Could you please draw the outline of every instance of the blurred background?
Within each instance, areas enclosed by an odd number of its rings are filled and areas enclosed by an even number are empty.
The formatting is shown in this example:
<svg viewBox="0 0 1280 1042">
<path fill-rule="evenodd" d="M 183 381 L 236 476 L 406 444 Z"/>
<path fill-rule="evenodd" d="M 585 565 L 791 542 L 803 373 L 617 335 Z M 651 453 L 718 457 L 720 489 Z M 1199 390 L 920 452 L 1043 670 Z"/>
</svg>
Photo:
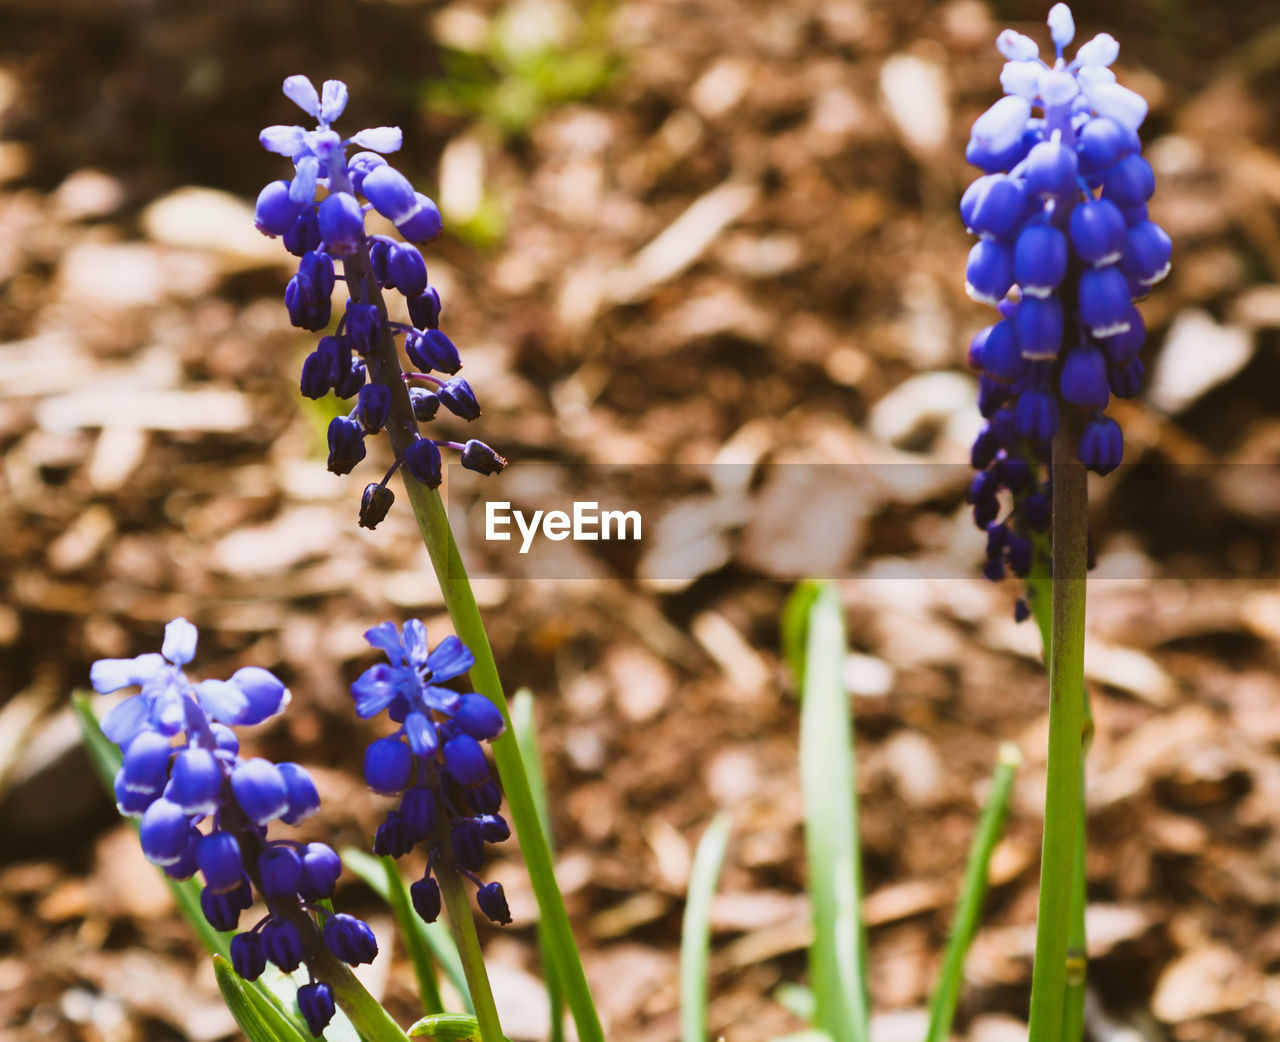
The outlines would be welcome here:
<svg viewBox="0 0 1280 1042">
<path fill-rule="evenodd" d="M 975 174 L 961 158 L 970 123 L 998 94 L 995 34 L 1009 24 L 1047 44 L 1046 4 L 853 0 L 536 0 L 439 2 L 0 0 L 0 1033 L 7 1039 L 212 1042 L 235 1035 L 204 958 L 87 765 L 67 703 L 95 658 L 156 650 L 166 620 L 184 614 L 201 628 L 197 675 L 222 677 L 249 662 L 276 670 L 293 688 L 293 707 L 245 743 L 312 768 L 326 804 L 299 834 L 364 847 L 386 805 L 358 780 L 371 725 L 355 724 L 346 687 L 372 660 L 361 633 L 378 620 L 423 617 L 436 640 L 449 631 L 440 595 L 403 500 L 374 534 L 355 527 L 360 492 L 376 465 L 341 479 L 324 472 L 326 405 L 301 400 L 296 375 L 315 338 L 290 328 L 280 301 L 291 258 L 252 228 L 252 199 L 289 167 L 256 144 L 261 126 L 301 119 L 279 90 L 286 74 L 346 80 L 352 99 L 338 129 L 399 123 L 407 144 L 396 163 L 441 204 L 447 232 L 426 254 L 468 377 L 486 408 L 474 431 L 514 462 L 501 478 L 449 473 L 450 505 L 481 495 L 559 505 L 607 470 L 618 497 L 645 497 L 643 545 L 566 550 L 566 582 L 475 553 L 477 589 L 508 689 L 531 687 L 548 759 L 560 877 L 612 1041 L 677 1037 L 676 947 L 692 848 L 715 810 L 731 809 L 735 828 L 715 916 L 711 1027 L 732 1042 L 770 1038 L 799 1026 L 772 993 L 802 976 L 807 939 L 794 691 L 778 655 L 778 610 L 796 575 L 838 577 L 849 618 L 878 1042 L 918 1038 L 971 831 L 999 740 L 1018 741 L 1026 757 L 958 1022 L 967 1040 L 1023 1039 L 1037 876 L 1047 694 L 1034 630 L 1011 621 L 1016 588 L 980 580 L 981 540 L 962 505 L 968 442 L 978 423 L 964 349 L 990 312 L 964 298 L 959 195 Z M 1090 760 L 1091 1029 L 1095 1039 L 1260 1040 L 1280 1036 L 1280 593 L 1275 584 L 1280 493 L 1280 15 L 1266 4 L 1078 3 L 1078 41 L 1107 30 L 1121 41 L 1120 78 L 1152 102 L 1143 137 L 1159 182 L 1151 213 L 1175 239 L 1174 272 L 1146 304 L 1148 393 L 1112 411 L 1126 428 L 1126 467 L 1095 488 L 1088 670 L 1099 729 Z M 505 883 L 516 923 L 484 933 L 507 1031 L 515 1041 L 546 1038 L 530 893 L 514 845 L 485 875 Z M 416 1017 L 410 973 L 370 892 L 347 881 L 337 901 L 370 916 L 385 948 L 368 981 L 404 1024 Z"/>
</svg>

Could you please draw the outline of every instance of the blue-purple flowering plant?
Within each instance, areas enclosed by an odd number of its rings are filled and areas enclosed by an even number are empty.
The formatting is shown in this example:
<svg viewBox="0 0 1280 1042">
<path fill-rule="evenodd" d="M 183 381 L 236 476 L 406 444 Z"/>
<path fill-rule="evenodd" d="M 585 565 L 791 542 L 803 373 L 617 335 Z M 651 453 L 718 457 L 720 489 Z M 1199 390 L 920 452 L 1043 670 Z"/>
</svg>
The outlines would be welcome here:
<svg viewBox="0 0 1280 1042">
<path fill-rule="evenodd" d="M 418 247 L 438 237 L 443 226 L 437 207 L 383 157 L 400 149 L 403 135 L 398 127 L 370 127 L 344 139 L 331 126 L 347 106 L 347 87 L 339 80 L 326 80 L 319 92 L 305 76 L 285 79 L 283 93 L 318 123 L 314 129 L 285 125 L 268 126 L 259 134 L 262 147 L 293 160 L 293 178 L 268 183 L 258 196 L 254 222 L 264 234 L 281 237 L 286 248 L 300 260 L 285 290 L 285 302 L 292 325 L 318 333 L 331 326 L 331 301 L 336 283 L 344 282 L 348 298 L 331 334 L 323 336 L 303 363 L 300 384 L 303 395 L 316 400 L 331 393 L 354 402 L 348 415 L 333 418 L 328 429 L 328 469 L 337 474 L 348 474 L 366 456 L 365 438 L 385 430 L 390 436 L 395 461 L 380 481 L 366 485 L 360 509 L 360 524 L 372 529 L 385 517 L 395 497 L 387 483 L 401 465 L 429 489 L 442 483 L 442 447 L 459 452 L 462 467 L 484 474 L 499 473 L 508 462 L 480 440 L 457 441 L 424 437 L 418 425 L 432 421 L 441 408 L 468 422 L 482 414 L 475 392 L 458 373 L 462 364 L 456 345 L 440 328 L 441 294 L 429 284 L 426 264 Z M 371 210 L 390 221 L 402 238 L 367 234 L 364 221 Z M 405 300 L 410 322 L 391 321 L 382 292 L 398 292 Z M 400 336 L 410 367 L 405 370 L 395 343 Z"/>
<path fill-rule="evenodd" d="M 297 764 L 242 757 L 234 727 L 258 724 L 282 711 L 290 697 L 282 681 L 258 666 L 239 669 L 229 679 L 192 682 L 183 670 L 195 657 L 198 630 L 180 617 L 168 623 L 161 652 L 94 662 L 90 678 L 95 692 L 105 695 L 138 688 L 106 714 L 101 731 L 121 749 L 122 759 L 113 784 L 120 813 L 139 818 L 139 837 L 144 855 L 174 881 L 199 875 L 204 880 L 198 901 L 206 921 L 217 931 L 237 931 L 229 944 L 230 963 L 245 982 L 258 980 L 269 962 L 286 974 L 305 966 L 308 980 L 296 990 L 297 1007 L 310 1033 L 319 1036 L 335 1014 L 334 989 L 350 986 L 350 975 L 335 967 L 371 962 L 379 950 L 372 932 L 363 921 L 328 907 L 342 868 L 338 855 L 326 844 L 269 837 L 268 826 L 277 819 L 294 826 L 319 809 L 319 795 L 307 771 Z M 255 893 L 267 911 L 248 929 L 239 929 L 241 917 L 255 902 Z"/>
<path fill-rule="evenodd" d="M 1031 1042 L 1081 1038 L 1084 989 L 1083 751 L 1090 725 L 1083 676 L 1085 577 L 1088 562 L 1086 469 L 1106 475 L 1123 460 L 1123 436 L 1118 423 L 1104 412 L 1112 397 L 1133 398 L 1141 388 L 1145 326 L 1135 303 L 1170 272 L 1171 240 L 1147 212 L 1156 182 L 1137 133 L 1149 110 L 1142 96 L 1119 84 L 1111 69 L 1120 47 L 1110 34 L 1098 34 L 1064 57 L 1076 31 L 1069 7 L 1059 2 L 1047 15 L 1055 58 L 1044 62 L 1035 41 L 1010 29 L 1001 33 L 996 44 L 1006 61 L 1000 79 L 1005 94 L 974 123 L 965 157 L 985 173 L 966 190 L 959 207 L 967 229 L 979 237 L 968 258 L 965 285 L 970 297 L 998 308 L 1000 319 L 974 336 L 968 359 L 980 374 L 979 408 L 987 421 L 971 449 L 976 473 L 969 490 L 975 524 L 987 532 L 986 576 L 997 581 L 1009 570 L 1028 581 L 1030 603 L 1020 600 L 1015 611 L 1020 620 L 1034 612 L 1041 627 L 1050 675 L 1050 729 L 1041 884 L 1030 1020 Z M 1051 539 L 1051 561 L 1040 550 L 1047 532 Z"/>
</svg>

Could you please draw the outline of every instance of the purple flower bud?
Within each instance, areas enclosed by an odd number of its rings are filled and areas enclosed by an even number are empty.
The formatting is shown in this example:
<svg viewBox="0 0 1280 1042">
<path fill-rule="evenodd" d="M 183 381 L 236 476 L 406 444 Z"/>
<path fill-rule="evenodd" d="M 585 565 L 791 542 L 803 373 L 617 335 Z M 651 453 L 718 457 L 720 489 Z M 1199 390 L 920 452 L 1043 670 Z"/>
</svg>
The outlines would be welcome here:
<svg viewBox="0 0 1280 1042">
<path fill-rule="evenodd" d="M 411 901 L 418 916 L 426 923 L 432 923 L 436 921 L 441 911 L 441 897 L 438 885 L 434 878 L 429 876 L 412 884 L 410 888 Z"/>
<path fill-rule="evenodd" d="M 503 842 L 511 836 L 511 830 L 504 818 L 496 814 L 486 814 L 481 816 L 480 821 L 482 833 L 486 842 L 493 843 Z"/>
<path fill-rule="evenodd" d="M 428 286 L 424 292 L 418 296 L 408 300 L 408 308 L 413 325 L 420 330 L 437 329 L 442 311 L 442 303 L 438 291 L 433 287 Z"/>
<path fill-rule="evenodd" d="M 1053 395 L 1043 391 L 1029 391 L 1020 395 L 1015 410 L 1015 428 L 1019 437 L 1042 441 L 1051 439 L 1057 432 L 1059 421 L 1057 398 Z"/>
<path fill-rule="evenodd" d="M 302 847 L 300 852 L 301 874 L 298 886 L 298 892 L 305 900 L 316 901 L 332 896 L 337 881 L 341 873 L 341 862 L 337 854 L 329 847 L 323 843 L 311 842 Z"/>
<path fill-rule="evenodd" d="M 391 410 L 391 391 L 386 385 L 378 383 L 369 383 L 362 387 L 358 393 L 357 402 L 357 410 L 364 429 L 369 433 L 376 433 L 385 427 Z"/>
<path fill-rule="evenodd" d="M 408 784 L 413 764 L 412 755 L 407 745 L 396 736 L 388 736 L 377 740 L 370 744 L 365 753 L 363 773 L 367 783 L 374 791 L 385 794 L 394 794 L 403 790 Z"/>
<path fill-rule="evenodd" d="M 1014 250 L 1014 278 L 1026 296 L 1045 297 L 1054 292 L 1064 279 L 1067 267 L 1068 253 L 1066 238 L 1057 228 L 1047 224 L 1032 223 L 1026 226 L 1018 237 Z"/>
<path fill-rule="evenodd" d="M 255 227 L 265 235 L 274 236 L 283 235 L 291 229 L 303 208 L 289 198 L 289 182 L 281 180 L 270 183 L 263 188 L 258 197 L 255 208 Z"/>
<path fill-rule="evenodd" d="M 1109 362 L 1114 366 L 1124 365 L 1136 358 L 1146 339 L 1146 329 L 1144 320 L 1136 307 L 1130 306 L 1127 315 L 1128 328 L 1121 332 L 1099 339 L 1099 344 L 1106 354 Z"/>
<path fill-rule="evenodd" d="M 1044 297 L 1028 296 L 1021 300 L 1014 320 L 1018 347 L 1023 358 L 1031 360 L 1051 360 L 1057 357 L 1062 341 L 1064 324 L 1062 302 L 1056 294 Z"/>
<path fill-rule="evenodd" d="M 1105 171 L 1126 156 L 1140 150 L 1140 145 L 1136 132 L 1108 118 L 1098 117 L 1088 121 L 1079 132 L 1078 149 L 1084 168 L 1089 173 Z"/>
<path fill-rule="evenodd" d="M 301 963 L 303 958 L 303 946 L 301 937 L 297 928 L 292 922 L 272 916 L 260 933 L 261 943 L 267 958 L 282 971 L 289 973 L 296 969 Z"/>
<path fill-rule="evenodd" d="M 342 399 L 349 399 L 355 396 L 366 381 L 367 375 L 367 369 L 363 362 L 356 360 L 350 362 L 343 378 L 335 387 L 335 394 Z"/>
<path fill-rule="evenodd" d="M 430 488 L 438 488 L 442 480 L 442 459 L 439 448 L 430 439 L 418 438 L 404 451 L 404 464 L 415 479 Z"/>
<path fill-rule="evenodd" d="M 1106 360 L 1101 350 L 1091 346 L 1082 346 L 1073 349 L 1068 353 L 1063 365 L 1060 385 L 1063 399 L 1082 408 L 1093 409 L 1104 409 L 1110 397 Z"/>
<path fill-rule="evenodd" d="M 1069 232 L 1073 248 L 1081 259 L 1093 265 L 1113 264 L 1122 257 L 1125 241 L 1125 224 L 1123 215 L 1110 199 L 1091 199 L 1073 209 L 1069 221 Z"/>
<path fill-rule="evenodd" d="M 351 181 L 353 190 L 358 194 L 365 194 L 363 190 L 363 182 L 368 173 L 377 167 L 386 166 L 387 162 L 382 156 L 370 151 L 362 151 L 352 156 L 348 162 L 347 167 L 348 175 Z"/>
<path fill-rule="evenodd" d="M 1125 399 L 1131 399 L 1136 397 L 1140 391 L 1145 373 L 1144 366 L 1140 359 L 1135 357 L 1127 363 L 1118 367 L 1114 366 L 1109 368 L 1109 381 L 1112 393 L 1118 398 Z"/>
<path fill-rule="evenodd" d="M 160 798 L 151 803 L 142 816 L 140 824 L 140 841 L 144 854 L 152 863 L 163 866 L 177 862 L 182 855 L 189 841 L 190 825 L 190 816 L 176 804 L 164 798 Z"/>
<path fill-rule="evenodd" d="M 416 298 L 425 292 L 427 283 L 427 269 L 421 254 L 416 247 L 407 243 L 397 243 L 388 248 L 386 259 L 388 283 L 408 298 Z"/>
<path fill-rule="evenodd" d="M 254 981 L 265 971 L 266 957 L 258 936 L 252 933 L 240 933 L 232 938 L 230 945 L 230 953 L 232 965 L 238 975 L 243 979 L 250 982 Z"/>
<path fill-rule="evenodd" d="M 323 938 L 326 945 L 337 958 L 351 965 L 371 963 L 376 956 L 378 949 L 375 937 L 366 923 L 353 916 L 341 913 L 331 916 L 325 923 L 323 929 Z"/>
<path fill-rule="evenodd" d="M 330 472 L 340 475 L 347 474 L 365 457 L 366 451 L 363 438 L 363 430 L 358 423 L 346 417 L 334 417 L 328 428 L 328 438 L 329 452 L 327 468 Z"/>
<path fill-rule="evenodd" d="M 417 842 L 429 838 L 435 824 L 437 808 L 435 793 L 431 789 L 421 786 L 410 789 L 403 797 L 400 809 L 401 817 Z"/>
<path fill-rule="evenodd" d="M 125 771 L 123 767 L 117 770 L 113 784 L 113 790 L 118 811 L 125 816 L 141 816 L 153 802 L 160 797 L 160 789 L 150 790 L 128 787 Z M 146 734 L 155 732 L 142 732 Z"/>
<path fill-rule="evenodd" d="M 468 871 L 478 871 L 483 863 L 483 836 L 479 823 L 472 819 L 460 819 L 450 830 L 450 842 L 458 867 Z"/>
<path fill-rule="evenodd" d="M 260 667 L 251 666 L 238 669 L 227 682 L 239 689 L 247 699 L 247 707 L 233 723 L 240 725 L 254 725 L 260 723 L 281 711 L 289 700 L 289 692 L 283 683 L 271 672 Z"/>
<path fill-rule="evenodd" d="M 1123 434 L 1117 422 L 1109 417 L 1099 415 L 1089 421 L 1081 436 L 1078 447 L 1078 458 L 1090 469 L 1101 475 L 1106 475 L 1118 467 L 1123 457 Z"/>
<path fill-rule="evenodd" d="M 977 179 L 961 200 L 961 213 L 967 228 L 971 233 L 985 237 L 1004 238 L 1011 234 L 1021 219 L 1026 207 L 1026 195 L 1022 183 L 1006 174 L 993 174 Z"/>
<path fill-rule="evenodd" d="M 1154 192 L 1155 183 L 1153 171 L 1145 159 L 1139 154 L 1131 154 L 1115 163 L 1103 176 L 1102 182 L 1104 197 L 1109 199 L 1122 208 L 1133 207 L 1146 202 Z"/>
<path fill-rule="evenodd" d="M 167 877 L 177 880 L 185 880 L 194 875 L 198 867 L 196 856 L 198 845 L 202 837 L 200 832 L 193 825 L 189 830 L 187 844 L 177 861 L 161 867 Z"/>
<path fill-rule="evenodd" d="M 317 215 L 321 238 L 328 252 L 337 256 L 345 256 L 355 252 L 364 240 L 364 216 L 360 205 L 353 196 L 345 192 L 336 192 L 326 197 L 319 205 Z"/>
<path fill-rule="evenodd" d="M 1030 574 L 1033 560 L 1033 545 L 1031 540 L 1021 535 L 1015 534 L 1010 537 L 1008 549 L 1008 558 L 1009 564 L 1015 575 L 1024 578 Z"/>
<path fill-rule="evenodd" d="M 412 849 L 415 839 L 407 823 L 399 814 L 392 812 L 374 834 L 373 852 L 377 856 L 401 857 Z"/>
<path fill-rule="evenodd" d="M 308 771 L 296 763 L 286 762 L 280 764 L 278 768 L 285 781 L 288 801 L 288 810 L 281 815 L 281 820 L 290 825 L 296 825 L 319 809 L 320 798 L 314 782 Z"/>
<path fill-rule="evenodd" d="M 390 285 L 387 261 L 390 249 L 397 244 L 395 239 L 383 235 L 378 235 L 371 238 L 369 249 L 371 270 L 375 278 L 381 286 L 386 287 Z"/>
<path fill-rule="evenodd" d="M 1125 238 L 1124 255 L 1120 265 L 1126 275 L 1134 279 L 1143 287 L 1149 287 L 1162 280 L 1170 272 L 1172 243 L 1169 237 L 1157 224 L 1145 219 L 1129 227 Z"/>
<path fill-rule="evenodd" d="M 333 377 L 331 360 L 317 351 L 313 351 L 305 359 L 301 370 L 300 389 L 303 396 L 315 400 L 322 398 L 333 388 Z"/>
<path fill-rule="evenodd" d="M 380 483 L 370 483 L 366 487 L 362 495 L 358 522 L 360 526 L 371 530 L 384 520 L 395 498 L 394 493 L 388 486 Z"/>
<path fill-rule="evenodd" d="M 420 193 L 415 193 L 416 208 L 405 218 L 395 221 L 397 229 L 404 238 L 411 242 L 425 244 L 435 239 L 442 232 L 442 220 L 434 201 Z"/>
<path fill-rule="evenodd" d="M 1014 320 L 1005 319 L 993 326 L 982 344 L 981 363 L 984 373 L 990 378 L 1010 384 L 1021 377 L 1027 369 L 1027 361 L 1019 347 Z"/>
<path fill-rule="evenodd" d="M 501 712 L 486 696 L 476 693 L 465 693 L 453 714 L 453 720 L 464 734 L 478 740 L 486 740 L 497 736 L 503 732 L 505 725 Z"/>
<path fill-rule="evenodd" d="M 441 403 L 437 395 L 423 388 L 410 388 L 410 398 L 415 418 L 420 422 L 429 422 L 434 419 L 438 412 Z"/>
<path fill-rule="evenodd" d="M 1013 250 L 1005 243 L 995 240 L 980 240 L 971 248 L 966 269 L 966 293 L 976 301 L 994 306 L 1005 296 L 1014 283 Z"/>
<path fill-rule="evenodd" d="M 406 353 L 414 364 L 422 371 L 436 370 L 450 374 L 456 373 L 461 367 L 460 357 L 456 347 L 446 335 L 437 329 L 430 329 L 424 332 L 415 330 L 407 335 L 405 342 Z"/>
<path fill-rule="evenodd" d="M 1079 284 L 1078 295 L 1079 314 L 1081 322 L 1096 337 L 1102 338 L 1125 332 L 1130 326 L 1131 297 L 1127 281 L 1117 266 L 1111 265 L 1088 270 L 1082 273 Z"/>
<path fill-rule="evenodd" d="M 298 987 L 296 998 L 299 1010 L 313 1036 L 319 1037 L 333 1018 L 335 1011 L 334 999 L 330 986 L 324 982 L 316 981 Z"/>
<path fill-rule="evenodd" d="M 482 747 L 473 737 L 464 733 L 454 737 L 445 743 L 443 750 L 445 768 L 463 786 L 478 785 L 489 779 L 488 767 Z"/>
<path fill-rule="evenodd" d="M 265 825 L 287 811 L 289 806 L 287 785 L 279 769 L 269 761 L 259 757 L 238 763 L 232 772 L 231 781 L 232 790 L 237 802 L 248 817 L 258 825 Z"/>
<path fill-rule="evenodd" d="M 259 857 L 258 866 L 263 894 L 270 899 L 290 899 L 295 897 L 301 882 L 302 872 L 300 859 L 293 849 L 284 845 L 269 844 Z"/>
<path fill-rule="evenodd" d="M 1078 163 L 1075 151 L 1059 140 L 1047 140 L 1036 144 L 1028 153 L 1023 171 L 1027 191 L 1030 195 L 1048 199 L 1067 199 L 1080 192 L 1077 182 Z"/>
<path fill-rule="evenodd" d="M 381 330 L 381 316 L 376 306 L 371 304 L 360 304 L 349 298 L 346 305 L 345 333 L 352 348 L 360 355 L 366 355 L 375 349 Z"/>
<path fill-rule="evenodd" d="M 387 163 L 373 168 L 366 173 L 362 181 L 361 192 L 381 215 L 394 222 L 409 217 L 418 205 L 413 187 L 404 175 Z"/>
<path fill-rule="evenodd" d="M 299 257 L 317 249 L 322 244 L 315 206 L 311 206 L 304 209 L 297 218 L 290 229 L 283 233 L 282 241 L 289 253 Z"/>
<path fill-rule="evenodd" d="M 471 421 L 481 416 L 481 409 L 477 399 L 468 382 L 463 378 L 455 377 L 441 386 L 437 392 L 442 404 L 450 411 L 467 421 Z"/>
<path fill-rule="evenodd" d="M 502 887 L 498 882 L 492 882 L 479 888 L 476 897 L 478 906 L 490 921 L 501 925 L 509 924 L 512 920 Z"/>
<path fill-rule="evenodd" d="M 129 742 L 123 756 L 122 769 L 123 784 L 130 791 L 157 796 L 164 786 L 168 777 L 170 760 L 173 749 L 168 738 L 154 731 L 143 731 Z"/>
<path fill-rule="evenodd" d="M 201 909 L 207 921 L 216 929 L 226 932 L 237 929 L 240 915 L 247 905 L 242 901 L 238 886 L 219 894 L 207 887 L 202 889 L 200 897 Z"/>
<path fill-rule="evenodd" d="M 204 836 L 198 841 L 196 852 L 197 862 L 210 893 L 221 894 L 238 888 L 245 872 L 239 842 L 231 832 L 219 830 Z"/>
<path fill-rule="evenodd" d="M 483 783 L 465 790 L 465 797 L 477 814 L 496 814 L 501 806 L 501 792 L 496 782 L 491 779 Z"/>
<path fill-rule="evenodd" d="M 223 778 L 222 768 L 212 751 L 202 747 L 194 746 L 179 752 L 174 759 L 170 781 L 165 790 L 165 798 L 176 804 L 188 815 L 207 815 L 217 809 Z"/>
</svg>

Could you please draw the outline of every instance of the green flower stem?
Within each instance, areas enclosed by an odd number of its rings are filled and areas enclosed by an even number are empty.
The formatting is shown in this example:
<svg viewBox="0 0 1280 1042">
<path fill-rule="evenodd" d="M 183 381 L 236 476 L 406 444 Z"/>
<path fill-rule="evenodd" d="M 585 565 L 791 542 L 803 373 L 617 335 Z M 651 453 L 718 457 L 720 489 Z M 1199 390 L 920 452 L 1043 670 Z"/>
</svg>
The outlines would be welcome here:
<svg viewBox="0 0 1280 1042">
<path fill-rule="evenodd" d="M 424 486 L 402 470 L 403 479 L 458 637 L 472 650 L 476 660 L 470 674 L 475 690 L 489 698 L 500 710 L 506 722 L 506 731 L 491 744 L 538 906 L 550 953 L 581 1042 L 605 1042 L 556 878 L 548 844 L 539 822 L 536 807 L 487 635 L 439 493 Z"/>
<path fill-rule="evenodd" d="M 1064 427 L 1054 440 L 1052 544 L 1052 627 L 1050 651 L 1050 714 L 1045 812 L 1039 903 L 1030 1010 L 1029 1042 L 1059 1042 L 1062 1033 L 1073 882 L 1075 874 L 1084 721 L 1083 668 L 1087 547 L 1087 492 L 1085 468 L 1075 459 L 1074 440 Z"/>
<path fill-rule="evenodd" d="M 466 888 L 462 876 L 449 865 L 442 865 L 437 870 L 436 875 L 473 1002 L 476 1019 L 483 1042 L 505 1042 L 478 938 Z"/>
</svg>

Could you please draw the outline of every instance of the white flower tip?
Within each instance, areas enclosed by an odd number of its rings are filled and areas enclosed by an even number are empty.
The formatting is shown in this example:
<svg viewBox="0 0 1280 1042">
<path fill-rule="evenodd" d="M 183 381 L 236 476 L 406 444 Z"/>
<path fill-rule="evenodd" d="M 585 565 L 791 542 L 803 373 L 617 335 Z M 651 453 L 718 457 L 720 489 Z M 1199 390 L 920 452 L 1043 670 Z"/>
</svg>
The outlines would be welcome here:
<svg viewBox="0 0 1280 1042">
<path fill-rule="evenodd" d="M 1076 63 L 1081 66 L 1109 66 L 1117 59 L 1119 51 L 1119 45 L 1115 38 L 1107 33 L 1100 33 L 1084 44 L 1078 50 L 1076 56 Z"/>
<path fill-rule="evenodd" d="M 1075 32 L 1074 20 L 1069 7 L 1064 3 L 1057 3 L 1049 11 L 1047 20 L 1053 42 L 1060 53 L 1068 45 L 1072 42 Z"/>
<path fill-rule="evenodd" d="M 1108 118 L 1135 131 L 1140 127 L 1148 111 L 1148 104 L 1144 98 L 1134 91 L 1115 83 L 1105 82 L 1086 88 L 1086 93 L 1096 113 L 1100 116 Z"/>
<path fill-rule="evenodd" d="M 1080 89 L 1075 77 L 1064 71 L 1054 71 L 1045 75 L 1041 83 L 1042 94 L 1046 105 L 1057 107 L 1069 104 L 1079 94 Z"/>
<path fill-rule="evenodd" d="M 999 52 L 1009 61 L 1031 61 L 1039 58 L 1039 49 L 1035 41 L 1028 37 L 1011 29 L 1005 29 L 997 37 L 996 45 Z"/>
<path fill-rule="evenodd" d="M 196 627 L 184 618 L 178 617 L 166 624 L 164 641 L 161 652 L 165 659 L 177 666 L 187 665 L 194 658 L 197 644 L 198 634 Z"/>
<path fill-rule="evenodd" d="M 328 124 L 337 119 L 345 109 L 348 99 L 348 89 L 345 83 L 339 80 L 327 80 L 323 83 L 320 106 L 320 117 L 323 123 Z"/>
<path fill-rule="evenodd" d="M 318 118 L 320 110 L 320 98 L 314 86 L 306 76 L 300 75 L 293 75 L 284 80 L 282 90 L 285 95 L 305 112 L 313 117 Z"/>
<path fill-rule="evenodd" d="M 972 129 L 972 138 L 984 148 L 994 153 L 999 153 L 1013 146 L 1021 137 L 1031 113 L 1031 103 L 1025 98 L 1010 95 L 1000 99 L 976 120 Z"/>
<path fill-rule="evenodd" d="M 1007 61 L 1001 72 L 1000 81 L 1002 88 L 1006 94 L 1033 100 L 1039 95 L 1041 79 L 1045 72 L 1043 65 L 1037 61 Z"/>
</svg>

